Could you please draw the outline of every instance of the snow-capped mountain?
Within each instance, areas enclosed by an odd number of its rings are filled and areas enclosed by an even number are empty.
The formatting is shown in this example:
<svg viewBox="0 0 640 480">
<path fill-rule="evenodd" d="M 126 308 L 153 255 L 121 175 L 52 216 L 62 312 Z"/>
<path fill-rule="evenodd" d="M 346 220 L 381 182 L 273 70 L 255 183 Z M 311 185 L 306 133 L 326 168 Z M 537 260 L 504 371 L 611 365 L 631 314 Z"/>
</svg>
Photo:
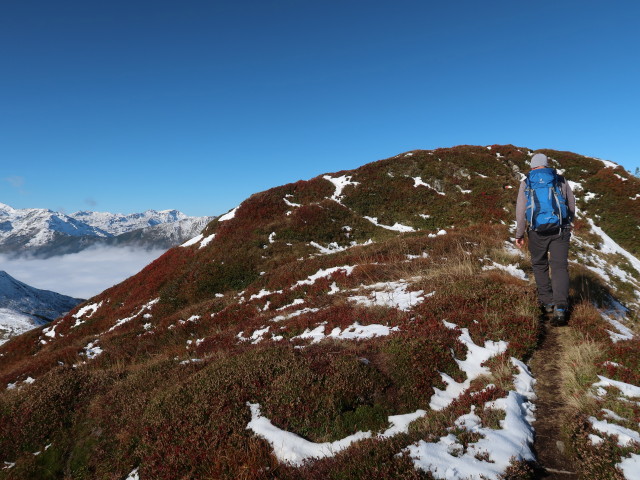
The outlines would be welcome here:
<svg viewBox="0 0 640 480">
<path fill-rule="evenodd" d="M 70 214 L 66 214 L 46 209 L 15 209 L 10 206 L 0 203 L 0 253 L 11 255 L 27 255 L 50 256 L 77 252 L 90 246 L 108 244 L 114 244 L 122 246 L 132 244 L 149 248 L 169 248 L 198 233 L 213 217 L 190 217 L 176 210 L 166 210 L 162 211 L 148 210 L 142 213 L 122 214 L 83 211 Z M 133 232 L 137 232 L 133 235 L 121 237 Z"/>
<path fill-rule="evenodd" d="M 79 304 L 82 300 L 63 295 L 50 291 L 37 289 L 15 279 L 4 271 L 0 271 L 0 344 L 14 336 L 55 319 L 66 313 Z"/>
</svg>

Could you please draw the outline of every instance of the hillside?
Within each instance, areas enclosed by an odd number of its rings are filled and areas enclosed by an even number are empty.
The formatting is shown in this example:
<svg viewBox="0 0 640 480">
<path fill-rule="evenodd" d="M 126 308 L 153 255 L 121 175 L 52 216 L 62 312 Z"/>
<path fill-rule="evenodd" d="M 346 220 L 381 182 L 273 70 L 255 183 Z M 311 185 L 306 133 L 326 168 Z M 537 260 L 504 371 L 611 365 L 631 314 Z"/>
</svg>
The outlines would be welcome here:
<svg viewBox="0 0 640 480">
<path fill-rule="evenodd" d="M 533 151 L 510 146 L 466 147 L 409 152 L 352 170 L 323 175 L 255 194 L 227 214 L 209 223 L 199 236 L 172 249 L 136 275 L 98 295 L 44 329 L 35 329 L 0 346 L 0 423 L 0 478 L 149 479 L 261 478 L 306 479 L 344 478 L 533 478 L 552 465 L 536 460 L 535 426 L 548 410 L 536 410 L 536 362 L 550 338 L 558 344 L 557 386 L 550 391 L 559 406 L 553 413 L 564 450 L 557 460 L 584 478 L 632 478 L 640 463 L 640 364 L 638 358 L 637 313 L 640 306 L 640 181 L 613 163 L 565 152 L 543 150 L 574 186 L 579 207 L 571 253 L 571 312 L 569 328 L 551 329 L 540 320 L 528 257 L 511 246 L 517 186 Z"/>
<path fill-rule="evenodd" d="M 37 289 L 15 279 L 3 271 L 0 271 L 0 345 L 10 338 L 33 328 L 51 321 L 70 311 L 74 307 L 79 304 L 82 300 L 45 290 Z"/>
</svg>

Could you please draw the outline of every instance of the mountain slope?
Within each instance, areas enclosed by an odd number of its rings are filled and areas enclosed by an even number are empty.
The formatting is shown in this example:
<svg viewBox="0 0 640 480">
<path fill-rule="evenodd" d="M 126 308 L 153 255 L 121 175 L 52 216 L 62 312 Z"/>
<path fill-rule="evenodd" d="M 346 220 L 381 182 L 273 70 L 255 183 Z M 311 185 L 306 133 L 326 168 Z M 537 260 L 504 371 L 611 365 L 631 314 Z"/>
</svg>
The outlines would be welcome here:
<svg viewBox="0 0 640 480">
<path fill-rule="evenodd" d="M 35 288 L 18 281 L 3 271 L 0 271 L 0 342 L 3 343 L 11 337 L 53 320 L 68 312 L 83 300 L 73 298 L 53 292 Z"/>
<path fill-rule="evenodd" d="M 204 478 L 446 478 L 483 474 L 488 478 L 531 478 L 533 460 L 535 382 L 525 363 L 537 351 L 544 329 L 539 320 L 529 260 L 513 248 L 509 239 L 518 183 L 532 152 L 512 146 L 465 147 L 409 152 L 352 170 L 325 175 L 255 194 L 229 213 L 209 223 L 199 236 L 169 251 L 138 274 L 95 297 L 46 329 L 29 332 L 1 346 L 0 384 L 14 386 L 0 395 L 0 423 L 5 426 L 0 442 L 0 461 L 8 462 L 0 478 L 64 478 Z M 625 413 L 615 385 L 627 390 L 630 400 L 640 382 L 635 325 L 640 298 L 640 267 L 632 254 L 640 245 L 630 226 L 640 225 L 639 181 L 617 166 L 571 153 L 545 150 L 575 186 L 580 208 L 571 255 L 572 342 L 584 355 L 567 361 L 578 380 L 567 392 L 583 401 L 566 422 L 577 469 L 604 472 L 612 479 L 640 450 L 633 442 L 619 448 L 616 438 L 598 429 L 607 409 L 628 420 L 616 422 L 629 430 L 637 408 Z M 601 444 L 588 443 L 596 431 Z"/>
<path fill-rule="evenodd" d="M 83 211 L 68 215 L 44 209 L 16 209 L 0 203 L 0 253 L 11 255 L 36 255 L 45 257 L 77 252 L 90 246 L 107 245 L 132 245 L 150 248 L 167 248 L 180 243 L 202 229 L 204 223 L 210 221 L 213 217 L 189 217 L 176 210 L 157 211 L 153 210 L 126 215 L 103 212 L 93 212 Z"/>
</svg>

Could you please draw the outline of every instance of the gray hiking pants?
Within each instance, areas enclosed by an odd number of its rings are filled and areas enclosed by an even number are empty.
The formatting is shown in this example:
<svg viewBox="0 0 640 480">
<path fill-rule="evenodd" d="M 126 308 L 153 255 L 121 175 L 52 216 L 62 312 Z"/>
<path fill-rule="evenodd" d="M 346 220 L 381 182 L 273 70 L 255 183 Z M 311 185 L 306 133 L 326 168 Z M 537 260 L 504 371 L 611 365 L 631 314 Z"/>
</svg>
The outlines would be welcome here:
<svg viewBox="0 0 640 480">
<path fill-rule="evenodd" d="M 567 306 L 569 289 L 568 258 L 569 242 L 571 235 L 570 230 L 561 230 L 559 234 L 549 235 L 541 235 L 534 231 L 529 231 L 528 238 L 528 244 L 531 255 L 532 266 L 537 286 L 539 301 L 544 304 L 553 304 L 559 306 Z M 551 280 L 548 274 L 551 267 Z"/>
</svg>

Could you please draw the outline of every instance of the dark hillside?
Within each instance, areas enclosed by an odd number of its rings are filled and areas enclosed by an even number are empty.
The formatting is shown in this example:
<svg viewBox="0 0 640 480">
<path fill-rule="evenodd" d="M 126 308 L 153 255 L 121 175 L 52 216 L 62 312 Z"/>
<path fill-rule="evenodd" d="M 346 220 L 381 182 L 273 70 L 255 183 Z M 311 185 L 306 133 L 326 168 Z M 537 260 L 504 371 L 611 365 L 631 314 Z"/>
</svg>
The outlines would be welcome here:
<svg viewBox="0 0 640 480">
<path fill-rule="evenodd" d="M 468 146 L 407 153 L 352 169 L 255 193 L 230 213 L 212 221 L 195 241 L 173 248 L 136 275 L 98 295 L 55 322 L 48 331 L 34 330 L 0 347 L 0 385 L 12 386 L 0 393 L 0 461 L 7 461 L 0 478 L 124 478 L 136 469 L 142 479 L 219 478 L 432 478 L 413 463 L 407 446 L 456 434 L 460 445 L 459 457 L 475 458 L 487 472 L 508 467 L 472 446 L 483 436 L 454 423 L 472 410 L 488 431 L 501 432 L 506 413 L 491 404 L 519 395 L 524 406 L 529 396 L 512 378 L 526 376 L 518 362 L 534 355 L 541 335 L 533 284 L 526 278 L 529 262 L 508 246 L 518 184 L 532 152 L 511 146 Z M 640 274 L 625 256 L 601 250 L 591 219 L 629 252 L 639 253 L 640 200 L 629 199 L 640 192 L 640 181 L 622 170 L 573 153 L 545 151 L 570 180 L 581 186 L 578 198 L 582 213 L 574 232 L 581 239 L 572 258 L 592 267 L 578 266 L 573 298 L 586 331 L 605 331 L 596 307 L 606 308 L 615 296 L 634 312 L 639 301 Z M 314 447 L 361 434 L 349 449 L 332 444 L 335 455 L 306 457 L 306 463 L 285 456 L 247 425 L 259 422 L 260 414 L 279 429 L 295 433 Z M 523 452 L 509 468 L 525 479 L 532 470 L 526 440 Z M 391 417 L 421 411 L 409 428 L 380 436 L 394 424 Z M 615 262 L 628 276 L 616 277 L 602 262 Z M 612 276 L 609 285 L 593 271 L 596 267 Z M 637 361 L 625 379 L 637 381 Z M 616 343 L 623 365 L 628 351 Z"/>
</svg>

